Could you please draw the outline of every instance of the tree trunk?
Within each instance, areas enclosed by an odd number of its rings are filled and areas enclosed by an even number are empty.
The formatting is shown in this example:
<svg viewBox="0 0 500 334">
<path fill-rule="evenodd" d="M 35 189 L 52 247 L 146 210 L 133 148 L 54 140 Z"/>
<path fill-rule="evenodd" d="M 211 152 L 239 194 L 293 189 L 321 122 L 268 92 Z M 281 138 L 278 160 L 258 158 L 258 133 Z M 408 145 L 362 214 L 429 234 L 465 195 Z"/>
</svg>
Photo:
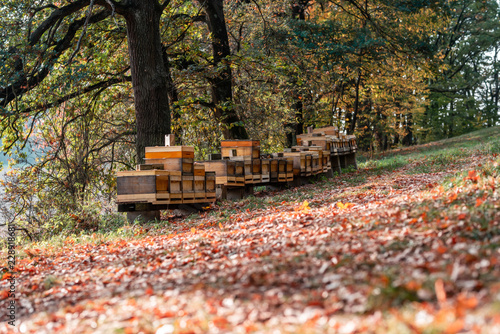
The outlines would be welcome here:
<svg viewBox="0 0 500 334">
<path fill-rule="evenodd" d="M 293 123 L 287 123 L 284 125 L 286 130 L 286 141 L 285 145 L 288 147 L 291 147 L 297 143 L 296 141 L 297 135 L 303 134 L 304 128 L 303 103 L 300 98 L 301 96 L 299 89 L 292 89 L 292 94 L 294 97 L 295 101 L 293 104 L 292 108 L 295 112 L 295 118 Z M 309 0 L 292 0 L 291 5 L 291 16 L 293 20 L 297 20 L 304 21 L 307 7 L 309 4 Z M 295 86 L 297 81 L 294 79 L 292 85 Z"/>
<path fill-rule="evenodd" d="M 156 0 L 129 0 L 131 5 L 128 11 L 124 16 L 126 20 L 131 72 L 134 93 L 137 135 L 136 142 L 137 163 L 142 163 L 145 153 L 145 146 L 164 146 L 164 135 L 170 133 L 170 114 L 167 91 L 168 92 L 167 75 L 162 56 L 162 47 L 159 26 L 162 9 Z"/>
<path fill-rule="evenodd" d="M 358 74 L 355 87 L 355 94 L 354 109 L 351 116 L 350 125 L 348 129 L 348 134 L 351 135 L 353 134 L 356 127 L 356 125 L 359 109 L 359 93 L 361 80 L 362 76 L 361 74 L 361 70 L 358 70 Z"/>
<path fill-rule="evenodd" d="M 449 121 L 448 126 L 448 131 L 447 138 L 449 138 L 453 137 L 454 133 L 455 114 L 454 109 L 454 105 L 452 100 L 450 103 Z"/>
<path fill-rule="evenodd" d="M 414 139 L 412 130 L 413 124 L 412 115 L 413 114 L 409 113 L 406 118 L 405 123 L 405 131 L 406 133 L 402 141 L 403 145 L 408 146 L 410 146 L 414 144 Z"/>
<path fill-rule="evenodd" d="M 162 48 L 163 52 L 163 59 L 166 72 L 167 86 L 167 92 L 170 104 L 171 112 L 171 123 L 178 121 L 180 118 L 179 107 L 174 104 L 179 101 L 178 92 L 171 74 L 171 68 L 170 63 L 166 49 Z M 182 142 L 181 134 L 178 130 L 176 133 L 174 129 L 176 141 L 176 145 L 180 145 Z"/>
<path fill-rule="evenodd" d="M 216 76 L 211 79 L 212 102 L 215 106 L 215 116 L 229 127 L 224 132 L 225 139 L 247 139 L 248 135 L 232 104 L 232 76 L 230 64 L 228 57 L 230 56 L 230 50 L 227 30 L 226 27 L 222 0 L 199 0 L 207 16 L 207 21 L 208 27 L 211 33 L 213 53 L 213 64 L 214 68 L 221 68 Z"/>
</svg>

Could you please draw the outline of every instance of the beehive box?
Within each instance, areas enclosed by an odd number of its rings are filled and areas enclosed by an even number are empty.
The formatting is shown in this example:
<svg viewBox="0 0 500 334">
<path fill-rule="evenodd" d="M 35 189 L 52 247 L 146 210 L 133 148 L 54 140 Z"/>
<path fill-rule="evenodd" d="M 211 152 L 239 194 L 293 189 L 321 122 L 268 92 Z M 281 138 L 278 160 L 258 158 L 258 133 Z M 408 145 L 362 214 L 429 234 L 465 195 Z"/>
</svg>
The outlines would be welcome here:
<svg viewBox="0 0 500 334">
<path fill-rule="evenodd" d="M 332 142 L 331 153 L 337 154 L 340 153 L 340 147 L 341 143 L 340 139 L 336 138 L 332 138 Z"/>
<path fill-rule="evenodd" d="M 117 172 L 117 203 L 149 202 L 154 203 L 158 201 L 164 201 L 169 204 L 171 200 L 177 200 L 181 199 L 180 182 L 175 180 L 180 176 L 180 172 L 175 172 L 159 170 L 146 170 L 144 171 L 129 171 Z"/>
<path fill-rule="evenodd" d="M 293 147 L 295 148 L 292 148 L 292 152 L 284 152 L 283 155 L 288 158 L 292 159 L 292 166 L 293 173 L 295 176 L 299 176 L 302 170 L 306 171 L 305 170 L 306 159 L 305 157 L 308 153 L 304 151 L 297 151 L 297 147 Z"/>
<path fill-rule="evenodd" d="M 205 198 L 207 202 L 214 202 L 216 199 L 216 173 L 214 172 L 206 172 L 205 176 L 206 180 L 205 187 L 206 191 L 205 194 Z"/>
<path fill-rule="evenodd" d="M 200 162 L 205 166 L 205 172 L 214 172 L 215 174 L 216 179 L 215 180 L 217 185 L 226 185 L 227 183 L 228 169 L 228 160 L 211 160 L 207 161 Z"/>
<path fill-rule="evenodd" d="M 324 137 L 309 137 L 302 140 L 302 145 L 307 146 L 318 146 L 322 148 L 324 150 L 331 150 L 332 143 L 332 139 L 322 136 Z"/>
<path fill-rule="evenodd" d="M 153 159 L 145 158 L 146 165 L 156 165 L 160 164 L 163 165 L 163 169 L 167 171 L 178 171 L 184 174 L 188 175 L 192 175 L 193 171 L 194 159 L 190 158 L 169 158 Z"/>
<path fill-rule="evenodd" d="M 194 159 L 194 147 L 186 146 L 156 146 L 152 147 L 145 147 L 145 159 L 172 159 L 185 158 Z"/>
<path fill-rule="evenodd" d="M 318 133 L 326 135 L 337 136 L 338 136 L 338 128 L 335 126 L 327 126 L 329 127 L 325 127 L 313 129 L 313 133 Z"/>
<path fill-rule="evenodd" d="M 356 138 L 354 135 L 350 135 L 346 137 L 348 138 L 349 144 L 350 152 L 355 153 L 357 149 L 357 145 Z"/>
<path fill-rule="evenodd" d="M 156 146 L 154 147 L 145 147 L 145 161 L 147 165 L 157 164 L 161 164 L 165 167 L 162 169 L 169 171 L 180 171 L 187 175 L 188 175 L 193 173 L 194 153 L 194 148 L 189 146 L 171 146 L 171 147 Z"/>
<path fill-rule="evenodd" d="M 151 170 L 147 171 L 125 171 L 117 172 L 117 203 L 140 202 L 151 202 L 156 200 L 156 170 Z"/>
<path fill-rule="evenodd" d="M 244 161 L 228 160 L 227 163 L 227 185 L 230 186 L 244 186 L 245 184 L 245 180 Z"/>
<path fill-rule="evenodd" d="M 278 161 L 281 159 L 277 158 L 271 158 L 273 159 L 269 159 L 270 163 L 270 169 L 269 167 L 270 175 L 270 182 L 278 182 Z"/>
<path fill-rule="evenodd" d="M 324 159 L 324 152 L 322 147 L 320 146 L 310 146 L 309 149 L 312 152 L 313 156 L 313 174 L 317 174 L 325 172 L 325 166 L 327 169 L 327 161 L 325 161 L 330 159 Z M 316 159 L 316 154 L 318 155 Z"/>
<path fill-rule="evenodd" d="M 260 159 L 260 141 L 248 140 L 226 140 L 221 142 L 221 152 L 222 158 L 247 157 L 253 159 Z"/>
<path fill-rule="evenodd" d="M 164 170 L 164 165 L 162 164 L 140 164 L 135 166 L 137 171 L 156 170 Z"/>
<path fill-rule="evenodd" d="M 264 183 L 270 182 L 270 163 L 271 159 L 264 158 L 266 159 L 260 159 L 261 163 L 261 182 Z"/>
<path fill-rule="evenodd" d="M 195 163 L 194 166 L 194 197 L 197 201 L 205 199 L 206 195 L 206 188 L 205 165 L 200 163 Z"/>
</svg>

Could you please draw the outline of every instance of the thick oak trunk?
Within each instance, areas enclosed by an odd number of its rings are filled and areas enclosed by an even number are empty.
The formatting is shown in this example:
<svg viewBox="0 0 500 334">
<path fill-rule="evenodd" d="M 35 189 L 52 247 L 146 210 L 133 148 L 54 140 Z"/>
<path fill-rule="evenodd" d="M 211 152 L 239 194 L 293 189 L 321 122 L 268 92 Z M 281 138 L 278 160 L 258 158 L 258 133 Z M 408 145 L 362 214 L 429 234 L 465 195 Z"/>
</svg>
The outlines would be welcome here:
<svg viewBox="0 0 500 334">
<path fill-rule="evenodd" d="M 215 116 L 229 127 L 225 132 L 224 135 L 226 139 L 247 139 L 248 135 L 237 114 L 232 104 L 232 75 L 229 61 L 230 51 L 228 36 L 226 27 L 222 0 L 200 0 L 207 17 L 207 21 L 208 27 L 211 33 L 213 52 L 213 64 L 214 68 L 221 68 L 215 77 L 211 78 L 212 101 L 215 106 Z"/>
<path fill-rule="evenodd" d="M 144 147 L 149 146 L 164 145 L 164 135 L 170 133 L 170 113 L 167 93 L 168 89 L 167 75 L 163 60 L 159 24 L 162 10 L 157 0 L 129 0 L 129 10 L 125 17 L 127 24 L 128 43 L 133 87 L 134 92 L 137 136 L 136 141 L 136 151 L 138 163 L 142 163 L 145 154 Z"/>
</svg>

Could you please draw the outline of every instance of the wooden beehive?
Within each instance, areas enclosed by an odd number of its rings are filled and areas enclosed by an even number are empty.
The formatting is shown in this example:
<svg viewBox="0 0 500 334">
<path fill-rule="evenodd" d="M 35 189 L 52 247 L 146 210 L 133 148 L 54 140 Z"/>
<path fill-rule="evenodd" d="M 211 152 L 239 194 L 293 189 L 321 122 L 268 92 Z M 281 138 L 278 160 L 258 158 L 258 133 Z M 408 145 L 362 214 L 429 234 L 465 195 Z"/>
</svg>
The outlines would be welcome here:
<svg viewBox="0 0 500 334">
<path fill-rule="evenodd" d="M 228 160 L 208 160 L 210 161 L 206 161 L 202 162 L 205 167 L 205 172 L 214 172 L 215 174 L 216 180 L 216 184 L 221 185 L 226 185 L 227 183 L 228 169 Z"/>
<path fill-rule="evenodd" d="M 253 183 L 260 183 L 262 178 L 262 174 L 261 169 L 262 168 L 261 159 L 252 159 L 252 167 Z"/>
<path fill-rule="evenodd" d="M 287 170 L 288 160 L 285 158 L 279 158 L 278 161 L 278 182 L 287 182 L 288 177 L 287 176 Z M 292 165 L 293 167 L 293 163 L 292 161 Z"/>
<path fill-rule="evenodd" d="M 169 184 L 170 175 L 169 171 L 159 171 L 155 173 L 156 175 L 156 200 L 168 200 L 170 199 L 170 195 Z"/>
<path fill-rule="evenodd" d="M 332 138 L 332 144 L 331 153 L 337 154 L 340 153 L 340 139 L 336 138 Z"/>
<path fill-rule="evenodd" d="M 325 127 L 313 129 L 313 133 L 318 133 L 326 135 L 338 136 L 338 128 L 335 126 L 327 126 L 329 127 Z"/>
<path fill-rule="evenodd" d="M 286 178 L 287 182 L 292 181 L 293 181 L 294 175 L 293 160 L 291 157 L 287 157 L 286 160 L 287 160 L 286 167 Z"/>
<path fill-rule="evenodd" d="M 247 157 L 253 159 L 260 159 L 260 141 L 248 140 L 226 140 L 221 142 L 221 152 L 222 158 Z"/>
<path fill-rule="evenodd" d="M 197 201 L 205 199 L 206 195 L 206 178 L 205 165 L 200 163 L 195 163 L 194 166 L 194 176 L 193 174 L 194 182 L 194 197 Z"/>
<path fill-rule="evenodd" d="M 284 152 L 283 155 L 288 158 L 292 158 L 293 173 L 295 176 L 299 176 L 302 169 L 306 170 L 305 169 L 305 158 L 306 152 L 297 151 L 296 148 L 292 148 L 292 152 Z"/>
<path fill-rule="evenodd" d="M 227 163 L 227 185 L 230 186 L 243 186 L 245 185 L 244 162 L 245 161 L 228 160 Z"/>
<path fill-rule="evenodd" d="M 180 171 L 187 175 L 192 175 L 193 171 L 194 155 L 194 148 L 187 146 L 171 146 L 171 147 L 156 146 L 154 147 L 145 147 L 145 161 L 147 165 L 158 164 L 162 164 L 164 170 L 171 171 Z"/>
<path fill-rule="evenodd" d="M 261 159 L 261 182 L 264 183 L 270 182 L 270 159 Z"/>
<path fill-rule="evenodd" d="M 182 175 L 182 196 L 183 202 L 186 202 L 186 200 L 191 200 L 195 198 L 194 189 L 194 176 L 192 175 Z"/>
<path fill-rule="evenodd" d="M 155 170 L 164 170 L 164 165 L 162 164 L 140 164 L 136 166 L 136 170 L 138 171 Z"/>
<path fill-rule="evenodd" d="M 156 146 L 152 147 L 145 147 L 145 159 L 170 159 L 187 158 L 194 159 L 194 147 L 186 146 Z"/>
<path fill-rule="evenodd" d="M 275 158 L 269 160 L 270 162 L 270 182 L 278 182 L 278 163 L 279 159 Z"/>
<path fill-rule="evenodd" d="M 350 152 L 355 153 L 357 149 L 356 137 L 354 135 L 351 135 L 347 136 L 349 143 Z"/>
<path fill-rule="evenodd" d="M 214 172 L 206 172 L 205 175 L 206 180 L 205 187 L 206 188 L 205 197 L 208 202 L 214 202 L 216 198 L 216 173 Z"/>
<path fill-rule="evenodd" d="M 125 171 L 117 172 L 117 203 L 142 202 L 151 202 L 156 200 L 156 170 L 150 170 L 148 171 Z"/>
</svg>

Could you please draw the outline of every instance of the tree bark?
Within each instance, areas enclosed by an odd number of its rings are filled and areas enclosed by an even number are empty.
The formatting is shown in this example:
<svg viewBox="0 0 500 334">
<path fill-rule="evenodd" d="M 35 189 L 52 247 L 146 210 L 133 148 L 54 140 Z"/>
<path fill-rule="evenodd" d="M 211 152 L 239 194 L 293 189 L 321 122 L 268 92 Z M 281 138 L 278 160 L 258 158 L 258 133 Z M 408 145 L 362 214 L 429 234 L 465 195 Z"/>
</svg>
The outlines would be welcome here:
<svg viewBox="0 0 500 334">
<path fill-rule="evenodd" d="M 409 114 L 406 116 L 405 125 L 405 136 L 404 136 L 402 141 L 403 145 L 408 146 L 410 146 L 414 144 L 414 138 L 412 130 L 413 124 L 413 118 L 411 113 L 407 113 Z"/>
<path fill-rule="evenodd" d="M 126 20 L 131 73 L 134 93 L 137 135 L 136 140 L 136 148 L 137 162 L 141 164 L 145 154 L 145 146 L 164 146 L 164 135 L 170 134 L 170 114 L 167 91 L 168 92 L 167 74 L 162 55 L 162 46 L 159 26 L 162 9 L 157 0 L 129 0 L 130 6 L 124 16 Z"/>
<path fill-rule="evenodd" d="M 358 70 L 358 74 L 355 87 L 355 96 L 354 107 L 353 111 L 351 115 L 350 124 L 348 130 L 348 134 L 351 135 L 353 134 L 356 127 L 356 125 L 359 109 L 359 94 L 361 79 L 362 77 L 361 70 Z"/>
<path fill-rule="evenodd" d="M 215 77 L 211 79 L 211 83 L 212 101 L 215 106 L 215 117 L 226 124 L 228 128 L 224 132 L 225 139 L 247 139 L 248 135 L 237 114 L 232 102 L 232 76 L 230 64 L 228 57 L 231 55 L 223 8 L 223 0 L 199 0 L 207 16 L 207 24 L 212 36 L 213 60 L 213 64 L 214 68 L 221 68 Z"/>
<path fill-rule="evenodd" d="M 295 111 L 295 118 L 293 123 L 288 123 L 284 125 L 286 130 L 286 146 L 289 147 L 296 145 L 297 141 L 296 142 L 297 135 L 303 134 L 304 130 L 303 103 L 300 98 L 301 98 L 300 90 L 300 88 L 292 89 L 292 94 L 295 100 L 291 108 Z M 294 20 L 305 21 L 305 15 L 307 7 L 309 4 L 309 0 L 292 0 L 291 5 L 291 18 Z M 294 78 L 292 85 L 296 86 L 296 81 Z"/>
</svg>

